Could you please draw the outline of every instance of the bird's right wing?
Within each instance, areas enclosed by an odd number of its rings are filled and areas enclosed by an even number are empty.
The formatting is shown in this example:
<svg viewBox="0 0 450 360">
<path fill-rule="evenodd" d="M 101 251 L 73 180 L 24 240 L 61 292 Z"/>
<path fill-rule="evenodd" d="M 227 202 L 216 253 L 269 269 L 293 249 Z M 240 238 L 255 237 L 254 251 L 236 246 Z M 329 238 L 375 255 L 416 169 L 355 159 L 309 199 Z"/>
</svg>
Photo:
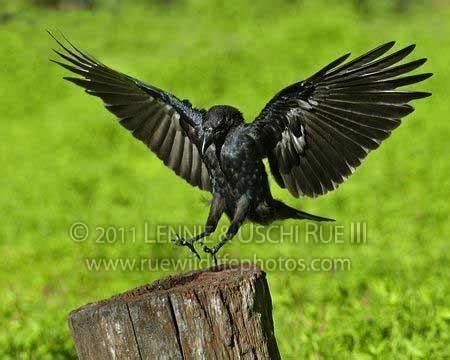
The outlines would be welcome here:
<svg viewBox="0 0 450 360">
<path fill-rule="evenodd" d="M 130 131 L 134 136 L 145 144 L 173 171 L 192 185 L 207 191 L 211 190 L 210 174 L 200 154 L 202 131 L 201 125 L 204 119 L 205 110 L 193 108 L 187 100 L 182 101 L 173 95 L 155 87 L 143 83 L 138 80 L 110 68 L 78 49 L 69 42 L 71 49 L 64 45 L 50 34 L 55 39 L 65 52 L 54 50 L 60 57 L 69 63 L 51 60 L 81 77 L 65 77 L 65 79 L 86 89 L 87 93 L 101 98 L 105 105 L 106 109 L 116 115 L 121 125 Z"/>
<path fill-rule="evenodd" d="M 429 93 L 416 91 L 398 91 L 397 88 L 416 83 L 428 78 L 431 74 L 401 76 L 421 66 L 427 59 L 421 59 L 398 65 L 414 49 L 412 45 L 386 56 L 382 56 L 395 44 L 390 42 L 350 61 L 345 62 L 349 54 L 342 56 L 328 65 L 306 80 L 288 86 L 274 96 L 251 125 L 257 141 L 263 152 L 268 158 L 271 171 L 280 187 L 287 188 L 293 196 L 318 196 L 334 189 L 350 176 L 370 151 L 378 147 L 400 123 L 400 120 L 414 110 L 409 101 L 429 96 Z"/>
</svg>

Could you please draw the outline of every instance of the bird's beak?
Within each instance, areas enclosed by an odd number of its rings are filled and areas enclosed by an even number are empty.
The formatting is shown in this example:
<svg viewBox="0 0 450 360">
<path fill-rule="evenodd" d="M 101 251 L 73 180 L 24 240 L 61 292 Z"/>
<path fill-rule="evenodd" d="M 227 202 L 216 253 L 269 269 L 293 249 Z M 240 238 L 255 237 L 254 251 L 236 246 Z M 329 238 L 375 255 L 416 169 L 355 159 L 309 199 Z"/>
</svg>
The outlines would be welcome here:
<svg viewBox="0 0 450 360">
<path fill-rule="evenodd" d="M 202 151 L 202 155 L 204 155 L 206 151 L 212 143 L 213 138 L 212 133 L 210 133 L 206 132 L 203 138 L 202 148 L 201 153 Z"/>
</svg>

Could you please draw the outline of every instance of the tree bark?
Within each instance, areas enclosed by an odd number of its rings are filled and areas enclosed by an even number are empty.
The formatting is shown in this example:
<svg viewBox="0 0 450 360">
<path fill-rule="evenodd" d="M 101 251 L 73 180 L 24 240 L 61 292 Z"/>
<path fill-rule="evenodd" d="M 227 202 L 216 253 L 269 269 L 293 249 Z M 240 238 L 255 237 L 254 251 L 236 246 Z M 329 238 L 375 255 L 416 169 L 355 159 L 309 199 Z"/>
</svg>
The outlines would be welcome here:
<svg viewBox="0 0 450 360">
<path fill-rule="evenodd" d="M 253 265 L 223 265 L 213 268 L 186 273 L 159 280 L 152 284 L 142 286 L 106 300 L 84 306 L 70 313 L 68 319 L 70 330 L 80 359 L 280 359 L 274 332 L 271 299 L 265 273 Z"/>
</svg>

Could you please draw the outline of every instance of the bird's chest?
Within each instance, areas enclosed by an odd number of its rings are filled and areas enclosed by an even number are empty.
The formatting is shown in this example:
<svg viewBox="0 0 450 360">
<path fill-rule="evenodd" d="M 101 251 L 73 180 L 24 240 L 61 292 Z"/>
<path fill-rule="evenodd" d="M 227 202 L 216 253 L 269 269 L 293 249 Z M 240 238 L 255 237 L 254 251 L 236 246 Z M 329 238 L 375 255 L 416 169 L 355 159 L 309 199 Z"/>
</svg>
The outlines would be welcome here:
<svg viewBox="0 0 450 360">
<path fill-rule="evenodd" d="M 225 173 L 229 175 L 237 175 L 240 171 L 250 160 L 249 147 L 248 140 L 244 139 L 246 138 L 240 134 L 231 134 L 225 141 L 221 149 L 220 156 L 220 160 L 222 168 Z"/>
<path fill-rule="evenodd" d="M 246 187 L 252 183 L 259 179 L 260 171 L 259 166 L 260 161 L 256 158 L 256 153 L 253 144 L 252 139 L 241 133 L 230 136 L 224 143 L 221 150 L 220 157 L 221 167 L 229 183 L 234 186 L 241 186 Z"/>
</svg>

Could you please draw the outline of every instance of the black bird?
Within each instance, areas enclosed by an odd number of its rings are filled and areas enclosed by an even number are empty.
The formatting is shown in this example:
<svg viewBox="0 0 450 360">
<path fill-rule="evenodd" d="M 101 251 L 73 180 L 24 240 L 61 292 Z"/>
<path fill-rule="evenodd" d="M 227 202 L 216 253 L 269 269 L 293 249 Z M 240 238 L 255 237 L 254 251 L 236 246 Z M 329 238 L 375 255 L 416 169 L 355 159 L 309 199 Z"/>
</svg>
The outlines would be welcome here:
<svg viewBox="0 0 450 360">
<path fill-rule="evenodd" d="M 332 220 L 295 209 L 272 197 L 263 160 L 267 157 L 271 173 L 280 187 L 288 189 L 294 197 L 317 197 L 335 189 L 350 176 L 370 151 L 377 148 L 401 122 L 401 118 L 415 110 L 407 103 L 412 100 L 427 97 L 431 93 L 416 91 L 398 91 L 399 87 L 417 83 L 431 77 L 431 73 L 403 76 L 424 64 L 426 59 L 397 64 L 414 50 L 414 44 L 385 56 L 394 44 L 392 40 L 346 63 L 349 54 L 340 57 L 305 80 L 293 84 L 279 91 L 268 103 L 252 123 L 245 123 L 241 112 L 232 106 L 216 105 L 207 110 L 193 107 L 188 100 L 182 100 L 167 92 L 110 68 L 74 46 L 67 40 L 67 46 L 54 38 L 65 52 L 53 50 L 68 63 L 51 60 L 81 77 L 65 77 L 65 79 L 85 88 L 87 93 L 101 98 L 107 109 L 117 117 L 121 125 L 149 147 L 166 165 L 192 185 L 212 193 L 212 201 L 204 232 L 191 239 L 177 238 L 176 244 L 188 246 L 198 257 L 194 244 L 198 241 L 205 251 L 215 256 L 219 249 L 236 234 L 246 219 L 263 225 L 281 219 L 304 219 L 318 221 Z M 224 212 L 229 218 L 231 223 L 225 236 L 212 248 L 205 246 L 201 239 L 213 233 Z"/>
</svg>

